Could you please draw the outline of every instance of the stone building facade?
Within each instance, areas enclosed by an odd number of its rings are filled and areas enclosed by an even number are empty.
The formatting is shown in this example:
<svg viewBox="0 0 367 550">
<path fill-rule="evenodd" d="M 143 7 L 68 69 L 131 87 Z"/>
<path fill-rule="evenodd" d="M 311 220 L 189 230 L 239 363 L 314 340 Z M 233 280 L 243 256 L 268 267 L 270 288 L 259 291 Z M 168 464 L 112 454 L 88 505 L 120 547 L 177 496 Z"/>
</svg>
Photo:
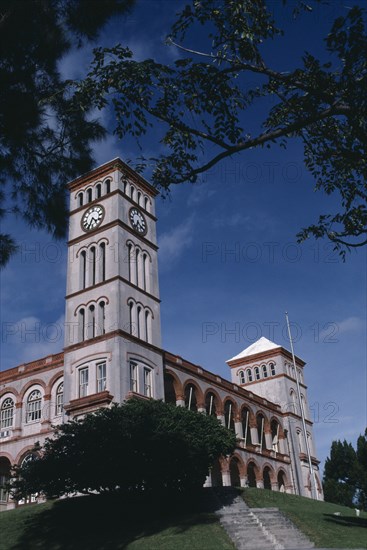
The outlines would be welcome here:
<svg viewBox="0 0 367 550">
<path fill-rule="evenodd" d="M 236 433 L 238 441 L 236 450 L 232 457 L 224 457 L 214 465 L 206 481 L 207 485 L 248 485 L 323 499 L 303 372 L 305 363 L 296 357 L 296 373 L 290 352 L 263 337 L 227 363 L 231 371 L 231 382 L 161 348 L 161 340 L 155 205 L 156 189 L 119 159 L 115 159 L 70 182 L 70 219 L 68 253 L 65 334 L 64 352 L 0 372 L 0 509 L 8 509 L 20 504 L 11 500 L 5 489 L 11 466 L 30 459 L 35 441 L 42 441 L 52 434 L 52 426 L 133 396 L 163 399 L 205 414 L 216 415 L 224 425 Z M 307 420 L 302 424 L 298 394 Z M 301 393 L 297 392 L 297 374 Z M 29 499 L 37 500 L 37 494 Z"/>
</svg>

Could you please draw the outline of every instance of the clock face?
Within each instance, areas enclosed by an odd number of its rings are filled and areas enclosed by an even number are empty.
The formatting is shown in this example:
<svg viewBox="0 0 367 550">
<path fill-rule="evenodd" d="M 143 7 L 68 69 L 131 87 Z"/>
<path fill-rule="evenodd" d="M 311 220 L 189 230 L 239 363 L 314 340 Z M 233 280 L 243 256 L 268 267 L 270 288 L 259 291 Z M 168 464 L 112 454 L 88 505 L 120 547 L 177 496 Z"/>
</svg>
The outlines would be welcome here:
<svg viewBox="0 0 367 550">
<path fill-rule="evenodd" d="M 135 231 L 142 235 L 145 235 L 147 231 L 147 224 L 145 218 L 142 213 L 135 207 L 130 209 L 129 216 L 131 225 Z"/>
<path fill-rule="evenodd" d="M 103 207 L 100 205 L 96 205 L 89 208 L 84 214 L 82 218 L 81 224 L 83 231 L 90 231 L 96 228 L 100 225 L 103 220 L 105 212 Z"/>
</svg>

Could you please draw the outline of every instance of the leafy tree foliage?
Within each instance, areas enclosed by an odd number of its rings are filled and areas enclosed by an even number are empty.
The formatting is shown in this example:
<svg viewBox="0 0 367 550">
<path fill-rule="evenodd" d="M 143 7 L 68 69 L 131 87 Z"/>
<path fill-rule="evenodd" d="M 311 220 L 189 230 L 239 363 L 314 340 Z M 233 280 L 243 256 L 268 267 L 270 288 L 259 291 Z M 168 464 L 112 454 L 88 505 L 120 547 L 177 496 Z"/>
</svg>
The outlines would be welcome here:
<svg viewBox="0 0 367 550">
<path fill-rule="evenodd" d="M 326 459 L 323 479 L 325 500 L 341 504 L 352 507 L 356 505 L 367 510 L 367 428 L 365 434 L 360 436 L 357 441 L 357 451 L 353 448 L 352 444 L 345 441 L 333 441 L 331 446 L 330 457 Z"/>
<path fill-rule="evenodd" d="M 91 141 L 101 139 L 104 134 L 103 128 L 89 117 L 90 106 L 86 104 L 83 111 L 75 102 L 70 91 L 69 82 L 63 80 L 58 70 L 58 62 L 73 47 L 79 46 L 86 40 L 94 40 L 102 26 L 113 15 L 124 12 L 133 4 L 133 0 L 0 0 L 0 77 L 1 85 L 0 120 L 0 218 L 10 213 L 22 216 L 30 226 L 47 229 L 55 238 L 65 237 L 67 225 L 67 214 L 65 184 L 70 179 L 90 169 L 92 165 Z M 10 234 L 0 234 L 0 266 L 5 265 L 16 248 L 16 243 Z"/>
<path fill-rule="evenodd" d="M 16 498 L 40 491 L 48 498 L 72 493 L 109 492 L 120 492 L 185 491 L 202 487 L 212 462 L 221 455 L 228 455 L 235 449 L 235 435 L 222 426 L 217 419 L 160 401 L 132 399 L 123 404 L 103 409 L 88 415 L 81 421 L 72 421 L 55 428 L 55 437 L 47 439 L 42 449 L 37 448 L 38 456 L 16 472 L 17 478 L 13 485 Z"/>
<path fill-rule="evenodd" d="M 305 163 L 316 180 L 316 189 L 321 189 L 328 194 L 337 193 L 340 198 L 340 211 L 320 216 L 318 222 L 302 230 L 298 235 L 300 242 L 310 236 L 329 238 L 343 255 L 347 248 L 367 244 L 366 129 L 367 101 L 366 97 L 367 77 L 365 52 L 367 45 L 363 10 L 358 7 L 349 8 L 346 16 L 337 18 L 325 40 L 327 63 L 306 51 L 298 66 L 290 70 L 287 57 L 283 67 L 268 62 L 269 50 L 264 50 L 264 43 L 273 41 L 283 35 L 272 14 L 275 3 L 264 0 L 193 0 L 180 13 L 166 42 L 179 48 L 182 57 L 169 66 L 150 59 L 135 62 L 131 49 L 119 45 L 113 48 L 97 48 L 91 72 L 79 88 L 80 102 L 91 102 L 101 108 L 109 104 L 113 106 L 116 118 L 116 134 L 122 138 L 129 134 L 139 140 L 152 128 L 157 133 L 157 122 L 162 127 L 161 139 L 166 151 L 158 157 L 140 159 L 139 168 L 154 161 L 153 183 L 165 191 L 173 184 L 197 181 L 199 176 L 227 157 L 258 147 L 269 147 L 275 143 L 285 148 L 291 138 L 303 142 Z M 206 44 L 199 50 L 192 48 L 194 35 Z M 252 114 L 256 108 L 258 124 L 253 128 Z M 300 2 L 297 9 L 313 7 Z"/>
</svg>

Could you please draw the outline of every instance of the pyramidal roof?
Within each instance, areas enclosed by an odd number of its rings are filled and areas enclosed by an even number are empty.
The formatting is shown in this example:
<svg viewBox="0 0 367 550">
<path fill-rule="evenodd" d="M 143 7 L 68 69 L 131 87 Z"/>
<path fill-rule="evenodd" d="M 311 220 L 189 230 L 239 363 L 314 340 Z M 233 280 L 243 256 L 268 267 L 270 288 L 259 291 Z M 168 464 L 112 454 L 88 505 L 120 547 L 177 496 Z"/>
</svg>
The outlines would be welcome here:
<svg viewBox="0 0 367 550">
<path fill-rule="evenodd" d="M 271 341 L 264 337 L 262 337 L 244 350 L 239 354 L 233 357 L 227 361 L 227 363 L 236 360 L 243 358 L 249 357 L 249 356 L 281 347 L 281 346 Z"/>
</svg>

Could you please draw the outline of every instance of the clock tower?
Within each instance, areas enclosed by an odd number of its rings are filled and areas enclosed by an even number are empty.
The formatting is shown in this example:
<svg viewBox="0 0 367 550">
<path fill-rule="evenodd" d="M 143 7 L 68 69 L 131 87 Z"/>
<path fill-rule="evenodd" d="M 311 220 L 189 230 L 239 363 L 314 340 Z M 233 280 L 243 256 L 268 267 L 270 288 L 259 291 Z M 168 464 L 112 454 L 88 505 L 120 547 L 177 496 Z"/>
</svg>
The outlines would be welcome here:
<svg viewBox="0 0 367 550">
<path fill-rule="evenodd" d="M 65 411 L 70 417 L 76 417 L 114 402 L 122 403 L 128 396 L 135 395 L 159 399 L 164 397 L 162 352 L 161 347 L 160 314 L 156 234 L 155 199 L 157 192 L 150 184 L 119 159 L 115 159 L 76 179 L 69 184 L 70 196 L 70 221 L 68 251 L 65 335 L 64 388 Z"/>
</svg>

